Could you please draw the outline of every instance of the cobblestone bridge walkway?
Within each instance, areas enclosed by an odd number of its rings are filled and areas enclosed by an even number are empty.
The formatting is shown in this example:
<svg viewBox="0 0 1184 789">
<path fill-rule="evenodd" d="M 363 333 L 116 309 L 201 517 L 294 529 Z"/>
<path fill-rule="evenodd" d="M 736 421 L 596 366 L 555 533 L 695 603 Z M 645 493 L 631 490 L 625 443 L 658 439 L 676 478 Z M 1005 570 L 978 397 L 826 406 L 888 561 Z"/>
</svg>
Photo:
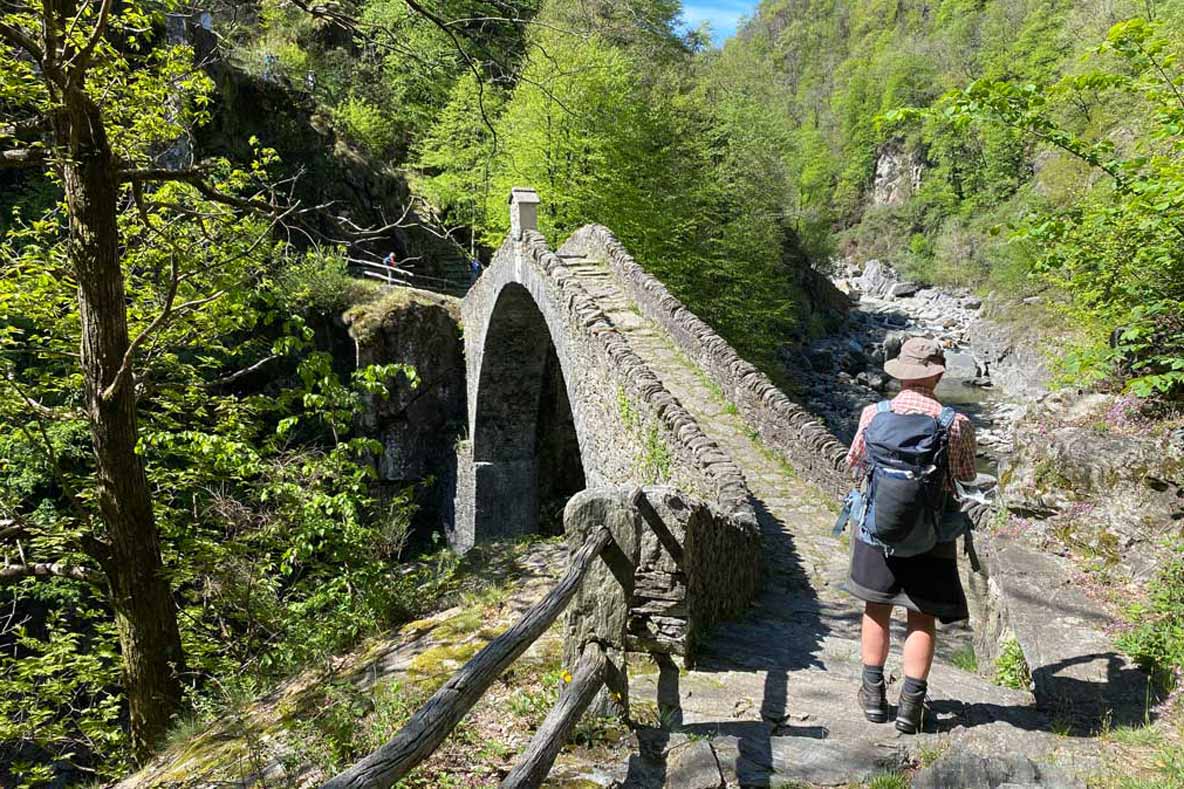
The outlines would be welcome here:
<svg viewBox="0 0 1184 789">
<path fill-rule="evenodd" d="M 914 767 L 950 750 L 981 755 L 1007 755 L 1012 784 L 1031 786 L 1083 786 L 1052 765 L 1088 766 L 1081 754 L 1093 751 L 1088 740 L 1054 734 L 1055 723 L 1036 708 L 1030 693 L 1003 688 L 953 666 L 952 655 L 959 650 L 969 653 L 970 632 L 965 627 L 945 628 L 939 633 L 939 655 L 929 684 L 934 717 L 923 736 L 899 736 L 891 725 L 867 724 L 853 701 L 860 669 L 858 633 L 861 606 L 841 589 L 846 567 L 848 541 L 831 538 L 835 504 L 761 445 L 747 425 L 692 361 L 681 354 L 663 328 L 641 316 L 607 265 L 581 256 L 562 256 L 569 269 L 675 397 L 691 412 L 705 432 L 741 467 L 762 527 L 766 565 L 764 590 L 748 616 L 715 631 L 694 669 L 633 676 L 630 697 L 638 708 L 658 701 L 663 726 L 642 732 L 641 749 L 628 764 L 625 785 L 685 787 L 839 785 L 865 781 L 877 772 Z M 888 669 L 897 676 L 888 690 L 891 704 L 899 690 L 899 649 L 903 623 L 898 621 Z"/>
</svg>

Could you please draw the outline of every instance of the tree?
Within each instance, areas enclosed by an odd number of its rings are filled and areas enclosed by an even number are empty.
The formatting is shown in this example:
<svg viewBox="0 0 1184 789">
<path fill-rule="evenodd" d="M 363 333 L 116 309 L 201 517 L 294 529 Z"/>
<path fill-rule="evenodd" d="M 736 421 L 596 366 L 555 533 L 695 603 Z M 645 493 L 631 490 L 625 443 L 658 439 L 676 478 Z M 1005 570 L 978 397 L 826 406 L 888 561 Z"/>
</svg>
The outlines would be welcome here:
<svg viewBox="0 0 1184 789">
<path fill-rule="evenodd" d="M 137 352 L 163 322 L 171 319 L 179 306 L 168 302 L 155 322 L 133 339 L 129 334 L 117 209 L 128 187 L 140 188 L 152 176 L 117 158 L 108 130 L 107 101 L 102 92 L 119 72 L 126 75 L 132 61 L 112 43 L 116 36 L 128 41 L 153 24 L 144 3 L 84 2 L 53 0 L 37 7 L 25 3 L 7 4 L 0 26 L 0 38 L 5 45 L 0 61 L 19 95 L 17 127 L 49 129 L 48 139 L 6 148 L 2 157 L 7 166 L 47 166 L 63 188 L 69 227 L 66 264 L 76 281 L 81 329 L 79 363 L 96 467 L 94 496 L 100 517 L 82 536 L 82 548 L 98 568 L 64 568 L 56 564 L 9 567 L 8 577 L 66 574 L 105 586 L 115 614 L 122 654 L 134 751 L 145 757 L 159 741 L 181 701 L 179 673 L 184 664 L 175 605 L 162 569 L 160 542 L 142 459 L 137 452 L 138 432 L 134 372 Z"/>
</svg>

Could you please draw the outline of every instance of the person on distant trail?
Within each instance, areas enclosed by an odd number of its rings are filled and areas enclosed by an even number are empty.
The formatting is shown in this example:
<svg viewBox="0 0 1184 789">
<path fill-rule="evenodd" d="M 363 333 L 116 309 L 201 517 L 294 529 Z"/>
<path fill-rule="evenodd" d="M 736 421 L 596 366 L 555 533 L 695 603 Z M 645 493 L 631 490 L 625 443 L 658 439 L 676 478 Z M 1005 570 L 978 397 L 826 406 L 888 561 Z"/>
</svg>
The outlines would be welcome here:
<svg viewBox="0 0 1184 789">
<path fill-rule="evenodd" d="M 470 285 L 471 287 L 476 282 L 480 275 L 481 271 L 481 266 L 479 258 L 474 255 L 470 261 L 469 273 Z"/>
<path fill-rule="evenodd" d="M 898 357 L 885 362 L 884 370 L 902 383 L 897 397 L 865 408 L 846 460 L 863 481 L 860 489 L 849 494 L 836 533 L 849 521 L 853 524 L 848 591 L 865 603 L 861 629 L 862 681 L 857 697 L 867 720 L 879 723 L 889 720 L 884 669 L 889 652 L 891 615 L 894 605 L 907 609 L 907 631 L 903 651 L 903 681 L 895 722 L 897 730 L 910 734 L 923 730 L 927 681 L 935 651 L 935 619 L 948 624 L 968 619 L 967 603 L 958 572 L 956 537 L 967 533 L 972 524 L 956 503 L 956 481 L 976 478 L 974 429 L 968 418 L 941 404 L 934 391 L 945 370 L 945 355 L 938 341 L 914 336 L 903 343 Z"/>
<path fill-rule="evenodd" d="M 398 264 L 395 253 L 392 251 L 384 258 L 383 262 L 385 266 L 392 270 L 396 270 L 398 268 Z"/>
</svg>

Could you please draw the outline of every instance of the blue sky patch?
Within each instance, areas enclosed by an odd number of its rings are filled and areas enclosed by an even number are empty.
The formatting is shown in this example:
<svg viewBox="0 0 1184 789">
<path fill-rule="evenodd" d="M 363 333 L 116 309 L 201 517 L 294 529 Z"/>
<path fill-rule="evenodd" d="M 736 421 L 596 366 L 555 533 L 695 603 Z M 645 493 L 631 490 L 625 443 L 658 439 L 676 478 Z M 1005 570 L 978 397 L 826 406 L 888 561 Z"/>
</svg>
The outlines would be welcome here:
<svg viewBox="0 0 1184 789">
<path fill-rule="evenodd" d="M 758 3 L 757 0 L 721 0 L 717 2 L 710 2 L 706 0 L 694 0 L 683 3 L 683 17 L 687 29 L 694 29 L 706 20 L 711 26 L 713 43 L 717 46 L 722 45 L 723 41 L 735 33 L 740 18 L 752 15 Z"/>
</svg>

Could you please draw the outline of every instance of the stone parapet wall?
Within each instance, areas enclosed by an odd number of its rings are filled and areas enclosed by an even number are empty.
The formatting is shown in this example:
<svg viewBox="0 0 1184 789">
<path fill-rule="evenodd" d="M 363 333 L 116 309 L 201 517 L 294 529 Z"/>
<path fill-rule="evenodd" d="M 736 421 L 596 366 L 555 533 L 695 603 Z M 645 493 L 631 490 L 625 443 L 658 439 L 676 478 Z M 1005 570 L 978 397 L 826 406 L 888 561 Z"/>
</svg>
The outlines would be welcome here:
<svg viewBox="0 0 1184 789">
<path fill-rule="evenodd" d="M 841 495 L 851 486 L 844 460 L 846 449 L 823 423 L 780 391 L 765 374 L 739 356 L 735 349 L 670 293 L 664 285 L 638 265 L 608 229 L 599 225 L 587 225 L 573 234 L 561 251 L 603 258 L 645 316 L 662 326 L 676 342 L 680 350 L 693 360 L 723 391 L 767 447 L 777 452 L 805 477 L 829 492 Z"/>
<path fill-rule="evenodd" d="M 574 659 L 588 640 L 599 640 L 611 654 L 632 651 L 682 656 L 686 664 L 693 664 L 697 647 L 713 625 L 740 615 L 755 596 L 760 582 L 760 533 L 749 519 L 730 515 L 670 486 L 636 488 L 587 489 L 571 499 L 564 514 L 565 530 L 572 551 L 578 549 L 590 533 L 601 524 L 610 527 L 615 543 L 588 575 L 568 610 L 567 658 Z"/>
</svg>

